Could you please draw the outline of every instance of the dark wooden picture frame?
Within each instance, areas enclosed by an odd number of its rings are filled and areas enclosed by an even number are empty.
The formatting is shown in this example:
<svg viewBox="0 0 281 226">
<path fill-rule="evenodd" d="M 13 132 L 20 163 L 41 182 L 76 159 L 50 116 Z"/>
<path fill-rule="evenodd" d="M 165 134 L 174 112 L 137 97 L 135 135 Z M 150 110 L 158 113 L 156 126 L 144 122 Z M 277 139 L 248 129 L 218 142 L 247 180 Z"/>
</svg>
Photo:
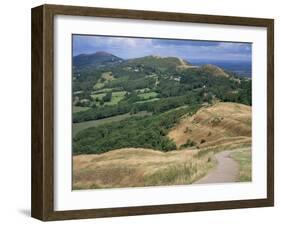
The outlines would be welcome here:
<svg viewBox="0 0 281 226">
<path fill-rule="evenodd" d="M 31 213 L 33 217 L 44 221 L 74 219 L 106 217 L 151 214 L 156 214 L 195 211 L 227 209 L 274 206 L 274 19 L 269 19 L 203 15 L 130 10 L 68 6 L 52 5 L 43 5 L 32 9 L 32 192 Z M 162 21 L 188 22 L 214 24 L 233 25 L 265 27 L 267 30 L 267 198 L 263 199 L 255 199 L 232 201 L 204 202 L 205 203 L 184 203 L 164 205 L 113 208 L 61 211 L 54 211 L 54 171 L 53 134 L 54 118 L 53 114 L 54 110 L 54 74 L 53 70 L 54 66 L 54 15 L 87 16 L 149 20 Z"/>
</svg>

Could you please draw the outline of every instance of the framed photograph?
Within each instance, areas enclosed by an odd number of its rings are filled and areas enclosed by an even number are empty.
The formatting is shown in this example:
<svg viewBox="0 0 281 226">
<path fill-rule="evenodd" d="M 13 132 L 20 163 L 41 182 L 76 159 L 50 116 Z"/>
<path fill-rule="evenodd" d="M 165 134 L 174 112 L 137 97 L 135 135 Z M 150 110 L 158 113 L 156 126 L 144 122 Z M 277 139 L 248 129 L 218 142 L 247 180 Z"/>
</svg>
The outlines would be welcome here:
<svg viewBox="0 0 281 226">
<path fill-rule="evenodd" d="M 32 216 L 45 221 L 56 220 L 123 216 L 209 210 L 273 206 L 274 200 L 274 20 L 268 19 L 190 14 L 52 5 L 43 5 L 32 9 Z"/>
</svg>

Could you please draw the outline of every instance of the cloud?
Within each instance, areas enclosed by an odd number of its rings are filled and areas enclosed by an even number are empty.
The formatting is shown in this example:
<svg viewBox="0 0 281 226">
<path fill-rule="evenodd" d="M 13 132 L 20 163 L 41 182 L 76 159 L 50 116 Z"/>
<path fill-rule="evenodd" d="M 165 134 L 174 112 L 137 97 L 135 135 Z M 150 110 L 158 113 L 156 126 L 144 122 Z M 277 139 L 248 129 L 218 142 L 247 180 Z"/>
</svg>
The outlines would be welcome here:
<svg viewBox="0 0 281 226">
<path fill-rule="evenodd" d="M 102 36 L 75 35 L 73 37 L 73 55 L 77 55 L 83 53 L 93 53 L 99 51 L 106 51 L 123 58 L 134 58 L 149 55 L 171 56 L 175 56 L 187 59 L 201 59 L 208 60 L 206 59 L 229 60 L 244 60 L 251 61 L 252 47 L 250 43 L 225 42 L 213 41 L 180 40 L 157 39 L 145 38 L 118 37 Z"/>
<path fill-rule="evenodd" d="M 169 46 L 202 46 L 215 46 L 219 45 L 219 42 L 211 41 L 204 41 L 186 40 L 173 40 L 159 39 L 155 39 L 154 38 L 153 43 L 158 44 Z"/>
</svg>

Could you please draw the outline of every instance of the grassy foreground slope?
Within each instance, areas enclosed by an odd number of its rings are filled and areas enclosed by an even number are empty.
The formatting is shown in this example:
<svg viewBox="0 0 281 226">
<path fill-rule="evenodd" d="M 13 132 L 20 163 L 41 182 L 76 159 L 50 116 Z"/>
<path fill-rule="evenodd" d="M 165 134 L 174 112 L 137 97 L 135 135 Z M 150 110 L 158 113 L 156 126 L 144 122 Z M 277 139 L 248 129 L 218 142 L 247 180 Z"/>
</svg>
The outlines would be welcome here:
<svg viewBox="0 0 281 226">
<path fill-rule="evenodd" d="M 191 151 L 189 150 L 169 152 L 166 153 L 150 149 L 134 148 L 125 148 L 98 155 L 79 155 L 73 157 L 73 189 L 80 189 L 102 188 L 127 187 L 162 185 L 189 184 L 205 174 L 214 164 L 210 157 L 211 152 L 199 159 L 195 155 L 198 150 Z"/>
<path fill-rule="evenodd" d="M 167 130 L 170 132 L 164 134 L 175 142 L 177 150 L 167 152 L 159 151 L 156 149 L 134 147 L 130 149 L 126 147 L 100 154 L 84 154 L 73 156 L 73 189 L 111 188 L 118 187 L 135 187 L 163 185 L 191 184 L 208 173 L 216 164 L 215 153 L 226 150 L 233 150 L 232 158 L 238 162 L 240 167 L 240 172 L 237 176 L 237 181 L 251 181 L 251 107 L 240 104 L 232 103 L 217 103 L 217 104 L 200 108 L 194 115 L 183 115 L 179 119 L 174 121 L 175 125 Z M 190 140 L 186 146 L 186 140 Z"/>
<path fill-rule="evenodd" d="M 249 144 L 238 143 L 234 143 L 228 144 L 224 144 L 219 147 L 196 149 L 186 149 L 169 152 L 163 152 L 150 149 L 134 148 L 125 148 L 112 151 L 102 154 L 81 155 L 73 156 L 73 189 L 113 188 L 124 187 L 162 186 L 165 185 L 178 185 L 191 184 L 204 176 L 217 165 L 215 155 L 218 151 L 227 150 L 232 150 L 233 157 L 239 164 L 239 174 L 236 181 L 251 181 L 251 148 Z"/>
</svg>

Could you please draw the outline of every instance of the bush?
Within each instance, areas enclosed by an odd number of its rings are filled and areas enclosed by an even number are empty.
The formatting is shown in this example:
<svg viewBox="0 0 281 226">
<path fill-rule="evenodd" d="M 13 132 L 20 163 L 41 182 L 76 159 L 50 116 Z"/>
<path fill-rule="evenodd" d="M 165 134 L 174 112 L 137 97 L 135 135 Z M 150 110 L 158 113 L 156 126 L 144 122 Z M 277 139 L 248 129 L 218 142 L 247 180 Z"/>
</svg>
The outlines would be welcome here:
<svg viewBox="0 0 281 226">
<path fill-rule="evenodd" d="M 205 139 L 201 139 L 200 144 L 202 144 L 206 142 L 206 140 Z"/>
<path fill-rule="evenodd" d="M 112 98 L 112 92 L 108 92 L 108 94 L 107 92 L 105 96 L 103 96 L 102 100 L 105 102 L 110 102 Z"/>
<path fill-rule="evenodd" d="M 188 139 L 185 144 L 181 145 L 180 148 L 184 148 L 196 146 L 196 142 L 189 139 Z"/>
</svg>

